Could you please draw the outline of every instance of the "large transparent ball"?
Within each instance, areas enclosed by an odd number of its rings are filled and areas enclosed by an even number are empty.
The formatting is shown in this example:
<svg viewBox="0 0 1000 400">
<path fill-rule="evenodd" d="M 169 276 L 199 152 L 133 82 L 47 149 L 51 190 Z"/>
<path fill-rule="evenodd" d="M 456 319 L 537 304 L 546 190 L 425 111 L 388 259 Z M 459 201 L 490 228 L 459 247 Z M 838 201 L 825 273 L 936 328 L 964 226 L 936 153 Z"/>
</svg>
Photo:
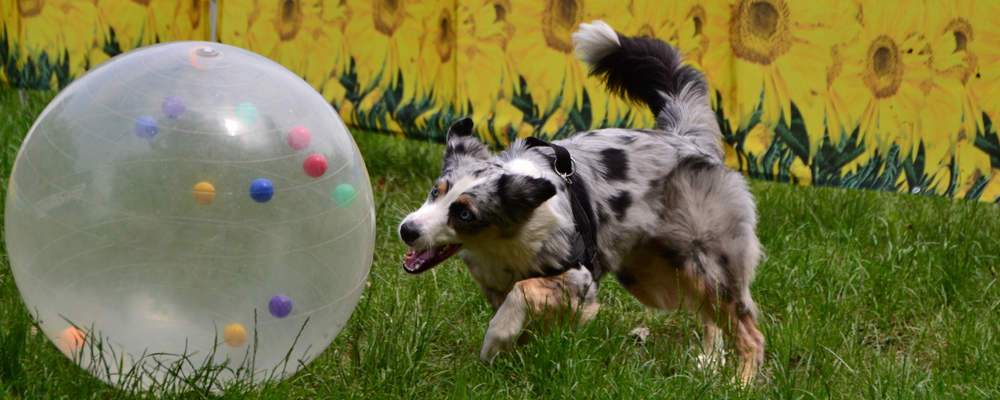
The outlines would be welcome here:
<svg viewBox="0 0 1000 400">
<path fill-rule="evenodd" d="M 351 135 L 332 107 L 306 82 L 278 64 L 251 52 L 218 43 L 177 42 L 140 48 L 109 60 L 75 80 L 48 105 L 31 129 L 18 154 L 6 202 L 6 241 L 14 277 L 25 303 L 51 342 L 90 372 L 111 383 L 140 382 L 144 386 L 220 385 L 235 378 L 255 382 L 288 376 L 323 352 L 343 327 L 359 300 L 373 258 L 374 210 L 368 173 Z"/>
</svg>

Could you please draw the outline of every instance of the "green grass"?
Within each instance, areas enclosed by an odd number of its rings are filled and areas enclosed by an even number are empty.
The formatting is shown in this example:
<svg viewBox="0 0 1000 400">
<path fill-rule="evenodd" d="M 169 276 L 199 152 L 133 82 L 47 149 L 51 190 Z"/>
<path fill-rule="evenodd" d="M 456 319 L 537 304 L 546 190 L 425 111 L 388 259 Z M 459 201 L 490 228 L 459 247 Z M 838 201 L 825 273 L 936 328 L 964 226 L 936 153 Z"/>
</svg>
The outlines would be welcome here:
<svg viewBox="0 0 1000 400">
<path fill-rule="evenodd" d="M 422 202 L 440 167 L 442 146 L 379 135 L 355 133 L 376 190 L 378 233 L 370 283 L 348 325 L 327 351 L 304 370 L 282 383 L 230 391 L 224 398 L 636 398 L 670 397 L 681 398 L 985 398 L 1000 397 L 1000 291 L 995 270 L 1000 268 L 1000 210 L 997 205 L 890 193 L 802 187 L 754 181 L 752 185 L 760 209 L 760 237 L 768 252 L 752 290 L 763 313 L 761 328 L 769 340 L 762 382 L 747 390 L 732 385 L 732 361 L 718 375 L 695 369 L 697 320 L 685 313 L 656 314 L 641 307 L 611 279 L 605 280 L 600 297 L 603 307 L 597 318 L 586 326 L 556 328 L 551 335 L 520 348 L 490 368 L 479 363 L 478 350 L 492 311 L 456 258 L 419 277 L 405 274 L 399 265 L 406 250 L 394 233 L 399 219 Z M 0 398 L 118 399 L 145 395 L 116 391 L 79 369 L 41 335 L 32 335 L 30 318 L 19 296 L 4 253 L 0 263 Z M 31 92 L 22 100 L 16 90 L 0 90 L 0 171 L 4 189 L 19 142 L 52 94 Z M 652 330 L 647 344 L 638 344 L 627 333 L 638 326 Z M 212 397 L 201 392 L 166 397 L 189 398 Z"/>
</svg>

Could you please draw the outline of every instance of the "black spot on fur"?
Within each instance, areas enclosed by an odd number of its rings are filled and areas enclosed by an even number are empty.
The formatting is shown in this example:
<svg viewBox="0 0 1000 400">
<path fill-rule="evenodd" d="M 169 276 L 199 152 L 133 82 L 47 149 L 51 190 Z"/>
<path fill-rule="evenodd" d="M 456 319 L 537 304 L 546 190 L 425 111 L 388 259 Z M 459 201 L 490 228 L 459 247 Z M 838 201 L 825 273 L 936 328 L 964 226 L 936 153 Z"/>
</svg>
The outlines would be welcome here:
<svg viewBox="0 0 1000 400">
<path fill-rule="evenodd" d="M 601 162 L 603 166 L 602 176 L 609 180 L 617 180 L 619 181 L 627 179 L 627 172 L 629 165 L 628 157 L 623 149 L 609 148 L 601 151 Z"/>
<path fill-rule="evenodd" d="M 666 100 L 661 93 L 671 96 L 677 96 L 684 87 L 691 85 L 698 94 L 707 95 L 707 85 L 700 71 L 690 66 L 683 65 L 680 53 L 661 40 L 641 37 L 631 38 L 618 34 L 620 48 L 595 61 L 591 66 L 590 75 L 596 76 L 603 81 L 610 92 L 631 101 L 647 104 L 654 114 L 659 114 L 666 107 Z"/>
<path fill-rule="evenodd" d="M 598 207 L 597 212 L 597 214 L 598 220 L 601 225 L 605 224 L 609 221 L 609 217 L 608 213 L 604 211 L 602 207 Z"/>
<path fill-rule="evenodd" d="M 618 281 L 623 287 L 627 288 L 632 286 L 637 283 L 637 279 L 631 275 L 624 273 L 616 273 L 616 277 Z"/>
<path fill-rule="evenodd" d="M 632 202 L 631 193 L 624 191 L 610 198 L 608 202 L 618 221 L 621 221 L 625 219 L 627 209 L 631 206 Z"/>
<path fill-rule="evenodd" d="M 713 162 L 706 157 L 702 157 L 692 156 L 683 159 L 679 161 L 678 166 L 679 169 L 683 168 L 695 171 L 701 171 L 710 169 L 719 166 L 719 164 Z"/>
<path fill-rule="evenodd" d="M 624 145 L 628 145 L 636 141 L 638 137 L 637 135 L 632 135 L 627 134 L 623 135 L 616 135 L 616 139 L 620 144 Z"/>
</svg>

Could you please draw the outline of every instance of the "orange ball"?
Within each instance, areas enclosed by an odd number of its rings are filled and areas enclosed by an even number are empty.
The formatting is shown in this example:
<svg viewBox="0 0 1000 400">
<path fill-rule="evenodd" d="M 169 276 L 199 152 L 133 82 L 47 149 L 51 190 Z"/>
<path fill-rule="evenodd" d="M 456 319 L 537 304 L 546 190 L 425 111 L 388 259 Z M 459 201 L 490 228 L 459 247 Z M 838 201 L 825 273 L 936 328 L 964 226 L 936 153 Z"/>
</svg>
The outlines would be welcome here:
<svg viewBox="0 0 1000 400">
<path fill-rule="evenodd" d="M 239 347 L 246 341 L 247 337 L 246 331 L 242 325 L 238 324 L 231 324 L 224 330 L 223 334 L 223 338 L 227 345 L 231 347 Z"/>
<path fill-rule="evenodd" d="M 192 194 L 196 202 L 201 205 L 207 205 L 211 204 L 214 200 L 216 196 L 215 189 L 213 185 L 207 182 L 200 182 L 194 186 Z"/>
<path fill-rule="evenodd" d="M 85 334 L 80 330 L 72 326 L 70 326 L 63 330 L 61 334 L 58 338 L 65 349 L 66 349 L 71 353 L 76 353 L 84 343 L 85 339 Z"/>
</svg>

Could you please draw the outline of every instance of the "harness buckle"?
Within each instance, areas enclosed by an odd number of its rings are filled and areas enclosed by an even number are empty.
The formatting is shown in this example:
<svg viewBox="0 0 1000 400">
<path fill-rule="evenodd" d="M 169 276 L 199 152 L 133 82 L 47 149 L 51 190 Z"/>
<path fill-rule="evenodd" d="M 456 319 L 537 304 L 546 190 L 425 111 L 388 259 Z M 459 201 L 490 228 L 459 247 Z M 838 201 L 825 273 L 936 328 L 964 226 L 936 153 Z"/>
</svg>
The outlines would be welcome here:
<svg viewBox="0 0 1000 400">
<path fill-rule="evenodd" d="M 575 159 L 572 157 L 570 157 L 571 167 L 570 171 L 564 173 L 564 172 L 560 171 L 557 165 L 557 161 L 553 161 L 553 169 L 567 184 L 571 184 L 572 182 L 570 178 L 574 175 L 576 170 L 575 165 Z"/>
</svg>

